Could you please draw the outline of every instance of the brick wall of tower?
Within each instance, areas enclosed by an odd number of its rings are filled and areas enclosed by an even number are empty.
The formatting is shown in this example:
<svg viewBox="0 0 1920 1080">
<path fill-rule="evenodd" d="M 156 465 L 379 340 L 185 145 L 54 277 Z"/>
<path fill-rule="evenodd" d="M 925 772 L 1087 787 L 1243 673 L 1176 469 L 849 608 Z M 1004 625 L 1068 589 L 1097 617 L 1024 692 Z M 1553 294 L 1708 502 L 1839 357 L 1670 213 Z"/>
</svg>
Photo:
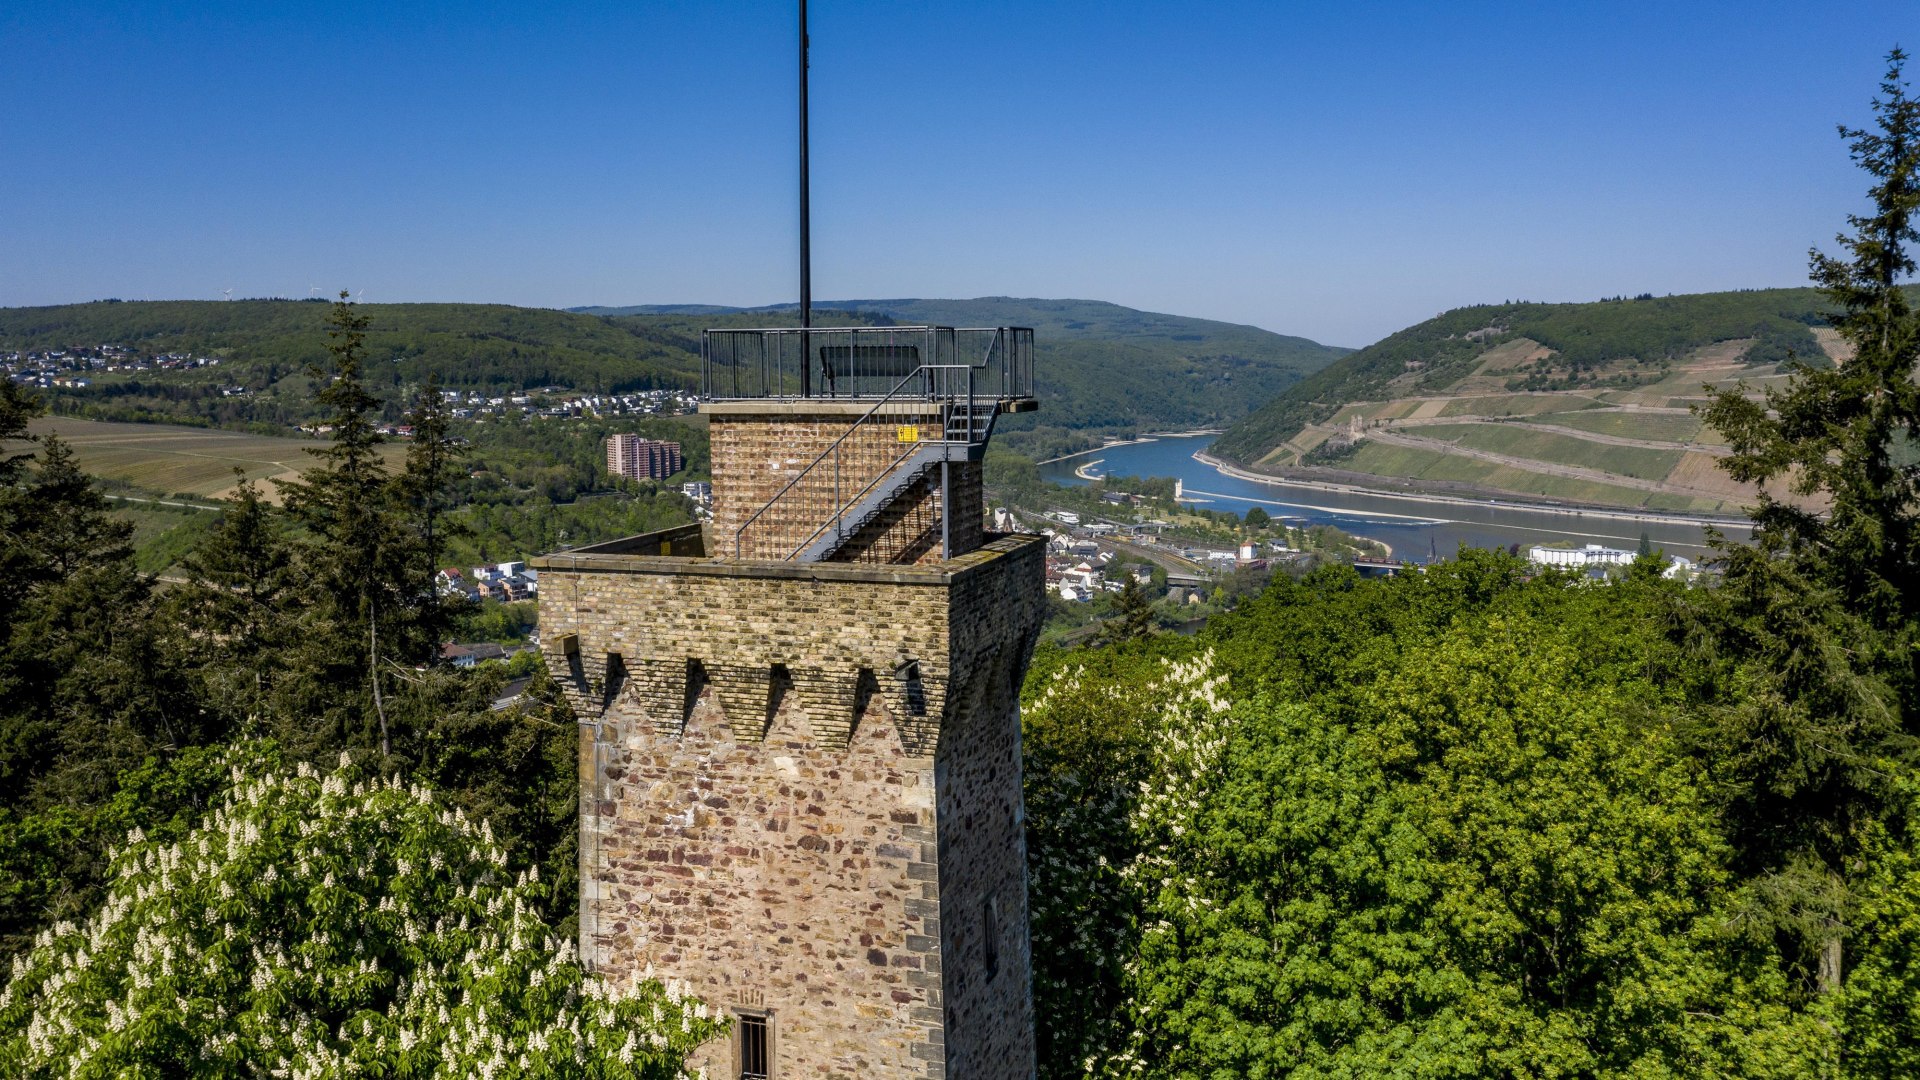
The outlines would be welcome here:
<svg viewBox="0 0 1920 1080">
<path fill-rule="evenodd" d="M 1018 757 L 1017 682 L 1039 623 L 1043 584 L 1039 542 L 1008 537 L 939 567 L 714 562 L 705 558 L 563 555 L 536 561 L 542 572 L 541 626 L 550 664 L 582 716 L 581 929 L 583 956 L 612 978 L 677 977 L 715 1006 L 770 1011 L 778 1076 L 1030 1077 L 1033 1063 Z M 999 917 L 998 974 L 985 977 L 981 916 L 991 895 Z M 709 1075 L 726 1075 L 732 1048 L 717 1044 L 703 1052 Z"/>
<path fill-rule="evenodd" d="M 895 466 L 916 444 L 900 440 L 903 426 L 927 440 L 939 436 L 939 413 L 923 403 L 885 405 L 885 415 L 855 428 L 866 407 L 807 412 L 784 406 L 760 406 L 760 410 L 709 407 L 713 492 L 713 532 L 717 555 L 733 557 L 735 536 L 741 536 L 740 558 L 785 558 L 815 526 L 829 520 L 838 506 Z M 938 485 L 922 482 L 914 494 L 890 507 L 884 536 L 863 538 L 835 561 L 926 562 L 939 560 Z M 956 480 L 955 551 L 966 552 L 980 543 L 980 464 L 963 462 L 952 464 Z M 828 463 L 808 472 L 808 466 L 833 447 Z M 771 501 L 777 505 L 754 518 Z"/>
</svg>

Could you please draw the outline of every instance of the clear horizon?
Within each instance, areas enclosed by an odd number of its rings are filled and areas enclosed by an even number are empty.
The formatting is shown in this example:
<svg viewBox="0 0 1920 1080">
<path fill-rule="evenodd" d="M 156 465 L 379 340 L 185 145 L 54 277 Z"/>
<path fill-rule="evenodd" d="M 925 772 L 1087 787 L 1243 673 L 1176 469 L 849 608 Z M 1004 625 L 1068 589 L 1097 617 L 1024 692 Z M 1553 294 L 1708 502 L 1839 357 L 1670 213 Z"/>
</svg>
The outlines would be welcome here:
<svg viewBox="0 0 1920 1080">
<path fill-rule="evenodd" d="M 1866 126 L 1888 49 L 1913 39 L 1920 12 L 1898 3 L 1653 6 L 1479 4 L 1426 8 L 1373 4 L 1305 12 L 1258 4 L 976 4 L 957 10 L 816 1 L 813 6 L 814 291 L 818 297 L 1074 297 L 1237 323 L 1353 348 L 1462 304 L 1804 286 L 1807 247 L 1828 245 L 1866 196 L 1835 125 Z M 347 3 L 325 16 L 219 2 L 180 12 L 142 4 L 45 5 L 0 14 L 0 142 L 6 150 L 0 305 L 362 292 L 369 302 L 501 302 L 546 307 L 795 302 L 793 6 L 759 2 L 730 7 L 406 9 Z"/>
</svg>

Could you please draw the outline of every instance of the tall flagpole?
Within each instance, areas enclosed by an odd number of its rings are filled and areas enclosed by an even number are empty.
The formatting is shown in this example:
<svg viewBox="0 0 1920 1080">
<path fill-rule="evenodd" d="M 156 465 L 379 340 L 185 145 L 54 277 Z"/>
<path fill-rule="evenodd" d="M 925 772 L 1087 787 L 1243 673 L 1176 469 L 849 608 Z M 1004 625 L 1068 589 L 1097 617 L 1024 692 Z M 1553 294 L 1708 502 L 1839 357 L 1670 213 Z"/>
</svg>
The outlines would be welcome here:
<svg viewBox="0 0 1920 1080">
<path fill-rule="evenodd" d="M 808 85 L 809 81 L 807 0 L 799 0 L 799 164 L 800 324 L 802 329 L 801 386 L 802 396 L 810 396 L 811 370 L 810 335 L 804 332 L 811 328 L 809 127 Z"/>
</svg>

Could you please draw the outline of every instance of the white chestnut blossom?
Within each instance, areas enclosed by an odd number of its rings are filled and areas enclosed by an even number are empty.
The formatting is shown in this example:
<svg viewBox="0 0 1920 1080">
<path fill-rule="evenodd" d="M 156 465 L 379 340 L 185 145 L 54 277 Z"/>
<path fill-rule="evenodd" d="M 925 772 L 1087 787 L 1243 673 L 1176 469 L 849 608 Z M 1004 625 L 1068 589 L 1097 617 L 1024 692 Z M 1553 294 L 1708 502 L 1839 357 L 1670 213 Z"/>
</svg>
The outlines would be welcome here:
<svg viewBox="0 0 1920 1080">
<path fill-rule="evenodd" d="M 509 876 L 507 855 L 486 825 L 440 809 L 424 787 L 363 777 L 348 759 L 325 775 L 305 765 L 282 771 L 247 764 L 261 756 L 243 744 L 232 752 L 229 794 L 183 842 L 164 846 L 135 831 L 114 858 L 114 882 L 100 909 L 84 927 L 62 922 L 42 933 L 29 953 L 15 958 L 0 994 L 0 1076 L 30 1078 L 190 1075 L 307 1078 L 355 1076 L 668 1078 L 686 1076 L 685 1055 L 723 1030 L 699 1004 L 648 979 L 617 988 L 582 970 L 570 941 L 556 939 L 537 914 L 538 875 Z"/>
</svg>

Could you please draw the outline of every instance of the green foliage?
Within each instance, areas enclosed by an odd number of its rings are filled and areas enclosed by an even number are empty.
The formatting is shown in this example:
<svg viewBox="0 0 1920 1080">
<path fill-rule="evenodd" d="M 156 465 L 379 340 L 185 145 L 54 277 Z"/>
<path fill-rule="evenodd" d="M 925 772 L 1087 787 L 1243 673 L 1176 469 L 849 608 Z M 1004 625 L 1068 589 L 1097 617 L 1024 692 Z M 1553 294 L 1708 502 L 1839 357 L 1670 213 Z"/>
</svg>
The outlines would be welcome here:
<svg viewBox="0 0 1920 1080">
<path fill-rule="evenodd" d="M 296 628 L 290 609 L 298 584 L 292 546 L 285 540 L 277 511 L 263 501 L 254 485 L 243 480 L 216 524 L 178 568 L 185 581 L 166 599 L 179 625 L 209 627 L 213 632 L 191 636 L 181 643 L 203 701 L 213 702 L 234 723 L 260 716 L 269 707 L 284 661 L 281 653 L 293 644 Z"/>
<path fill-rule="evenodd" d="M 1755 899 L 1784 935 L 1797 939 L 1821 989 L 1834 990 L 1842 978 L 1847 878 L 1869 829 L 1889 813 L 1899 776 L 1885 761 L 1913 765 L 1920 741 L 1920 468 L 1905 451 L 1920 435 L 1920 318 L 1901 282 L 1914 273 L 1915 212 L 1920 209 L 1920 105 L 1903 82 L 1904 54 L 1895 49 L 1875 107 L 1877 130 L 1840 129 L 1856 161 L 1872 178 L 1872 214 L 1848 216 L 1854 234 L 1840 236 L 1844 258 L 1812 252 L 1813 276 L 1833 309 L 1828 321 L 1855 353 L 1843 367 L 1799 370 L 1788 384 L 1756 402 L 1736 390 L 1719 393 L 1703 414 L 1726 437 L 1732 453 L 1722 463 L 1734 478 L 1762 485 L 1752 546 L 1721 544 L 1725 581 L 1701 607 L 1692 640 L 1714 663 L 1713 697 L 1701 736 L 1704 754 L 1716 764 L 1737 841 L 1750 869 L 1761 876 Z M 1824 512 L 1778 502 L 1774 492 L 1783 485 L 1824 505 Z"/>
<path fill-rule="evenodd" d="M 457 612 L 453 635 L 460 642 L 494 641 L 503 643 L 524 640 L 536 625 L 538 603 L 531 601 L 504 603 L 490 599 L 461 607 Z"/>
<path fill-rule="evenodd" d="M 1845 986 L 1830 999 L 1830 1016 L 1843 1037 L 1842 1076 L 1881 1078 L 1920 1075 L 1920 1013 L 1914 1006 L 1920 999 L 1920 851 L 1914 844 L 1920 832 L 1914 810 L 1920 790 L 1909 774 L 1900 794 L 1906 812 L 1891 822 L 1870 824 L 1861 844 L 1863 865 L 1855 883 L 1855 901 L 1850 915 L 1849 964 Z"/>
<path fill-rule="evenodd" d="M 226 757 L 234 773 L 230 791 L 205 822 L 177 841 L 154 840 L 136 830 L 113 860 L 115 880 L 106 902 L 83 926 L 64 922 L 43 933 L 0 992 L 0 1062 L 12 1076 L 342 1074 L 456 1077 L 483 1075 L 632 1078 L 680 1076 L 686 1054 L 722 1029 L 698 1006 L 649 981 L 616 990 L 588 974 L 539 916 L 539 880 L 512 871 L 489 826 L 441 804 L 429 788 L 365 774 L 345 762 L 332 773 L 262 766 L 272 749 L 241 743 Z"/>
<path fill-rule="evenodd" d="M 1119 644 L 1143 637 L 1152 631 L 1153 615 L 1151 605 L 1144 591 L 1130 574 L 1116 598 L 1113 615 L 1102 624 L 1099 637 L 1104 643 Z"/>
<path fill-rule="evenodd" d="M 505 561 L 686 524 L 693 520 L 692 501 L 678 493 L 643 487 L 634 493 L 616 493 L 561 505 L 476 505 L 461 508 L 454 515 L 462 531 L 448 540 L 445 563 L 458 567 Z"/>
<path fill-rule="evenodd" d="M 1025 711 L 1036 984 L 1046 1075 L 1347 1076 L 1409 1071 L 1425 1075 L 1796 1075 L 1824 1067 L 1834 1046 L 1795 1001 L 1793 973 L 1765 936 L 1740 933 L 1737 869 L 1698 764 L 1677 725 L 1690 681 L 1661 629 L 1678 587 L 1645 574 L 1597 590 L 1564 575 L 1534 576 L 1519 559 L 1466 552 L 1422 574 L 1366 581 L 1341 568 L 1274 585 L 1211 625 L 1201 644 L 1165 638 L 1129 648 L 1037 659 Z"/>
<path fill-rule="evenodd" d="M 1149 777 L 1161 705 L 1191 689 L 1187 671 L 1174 672 L 1162 655 L 1183 649 L 1187 640 L 1162 638 L 1144 646 L 1065 652 L 1042 645 L 1029 670 L 1022 713 L 1037 1041 L 1042 1076 L 1080 1075 L 1082 1061 L 1126 1040 L 1124 979 L 1134 950 L 1141 904 L 1118 875 L 1137 851 L 1126 825 L 1141 783 Z"/>
<path fill-rule="evenodd" d="M 0 463 L 18 479 L 0 487 L 0 554 L 19 571 L 0 588 L 6 649 L 0 653 L 0 874 L 13 874 L 0 893 L 0 952 L 13 953 L 34 927 L 94 908 L 104 885 L 103 838 L 136 826 L 150 831 L 204 810 L 208 789 L 190 768 L 198 756 L 241 732 L 273 732 L 294 759 L 329 760 L 345 748 L 383 751 L 387 767 L 440 786 L 454 803 L 490 817 L 526 862 L 569 882 L 574 878 L 575 726 L 551 686 L 536 678 L 524 706 L 494 711 L 507 675 L 504 664 L 466 674 L 433 666 L 449 614 L 430 585 L 434 547 L 451 536 L 440 497 L 451 471 L 418 439 L 408 466 L 395 475 L 381 466 L 368 420 L 379 404 L 353 377 L 361 362 L 356 313 L 336 308 L 342 377 L 328 383 L 344 435 L 289 514 L 275 509 L 245 482 L 178 570 L 180 581 L 159 594 L 130 558 L 126 533 L 57 439 Z M 10 390 L 0 390 L 0 403 L 19 431 L 32 404 Z"/>
</svg>

